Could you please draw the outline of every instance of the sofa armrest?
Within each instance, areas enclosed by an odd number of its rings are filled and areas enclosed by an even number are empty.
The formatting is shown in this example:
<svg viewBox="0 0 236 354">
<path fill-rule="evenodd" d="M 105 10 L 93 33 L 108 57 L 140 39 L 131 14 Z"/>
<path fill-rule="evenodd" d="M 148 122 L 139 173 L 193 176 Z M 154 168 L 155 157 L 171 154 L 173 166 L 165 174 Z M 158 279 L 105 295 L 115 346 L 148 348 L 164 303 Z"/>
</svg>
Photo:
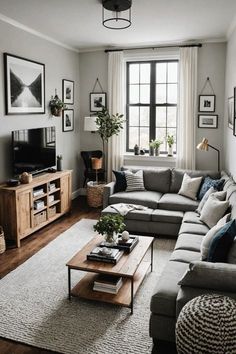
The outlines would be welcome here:
<svg viewBox="0 0 236 354">
<path fill-rule="evenodd" d="M 194 288 L 199 288 L 210 289 L 218 291 L 236 292 L 236 265 L 232 264 L 224 263 L 216 263 L 200 261 L 190 262 L 189 268 L 179 282 L 179 285 L 184 286 L 188 286 Z"/>
<path fill-rule="evenodd" d="M 186 303 L 196 297 L 201 295 L 210 294 L 215 294 L 215 293 L 233 298 L 236 300 L 236 265 L 223 263 L 215 263 L 199 261 L 194 262 L 190 263 L 189 268 L 179 282 L 180 288 L 177 296 L 176 305 L 176 318 L 177 318 L 181 310 Z"/>
<path fill-rule="evenodd" d="M 104 187 L 103 198 L 103 208 L 106 208 L 109 204 L 109 198 L 113 193 L 114 195 L 114 190 L 115 182 L 111 182 Z"/>
</svg>

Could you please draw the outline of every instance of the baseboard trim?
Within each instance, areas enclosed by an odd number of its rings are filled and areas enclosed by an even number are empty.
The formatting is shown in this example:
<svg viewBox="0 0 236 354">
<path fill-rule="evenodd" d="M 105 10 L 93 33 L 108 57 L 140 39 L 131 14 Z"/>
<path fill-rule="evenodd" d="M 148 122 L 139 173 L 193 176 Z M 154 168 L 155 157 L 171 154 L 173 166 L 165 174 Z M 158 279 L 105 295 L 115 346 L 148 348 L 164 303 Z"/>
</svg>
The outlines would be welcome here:
<svg viewBox="0 0 236 354">
<path fill-rule="evenodd" d="M 78 189 L 73 192 L 72 193 L 72 200 L 76 198 L 80 195 L 79 191 L 81 190 L 79 189 Z"/>
</svg>

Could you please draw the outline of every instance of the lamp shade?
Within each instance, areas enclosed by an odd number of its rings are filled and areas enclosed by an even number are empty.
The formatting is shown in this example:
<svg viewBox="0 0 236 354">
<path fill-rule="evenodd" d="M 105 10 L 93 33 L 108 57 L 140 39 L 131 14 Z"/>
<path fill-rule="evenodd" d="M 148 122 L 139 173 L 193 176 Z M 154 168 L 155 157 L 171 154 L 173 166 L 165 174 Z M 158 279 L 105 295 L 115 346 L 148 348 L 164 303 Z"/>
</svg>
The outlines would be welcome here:
<svg viewBox="0 0 236 354">
<path fill-rule="evenodd" d="M 97 131 L 98 128 L 96 122 L 97 117 L 95 116 L 90 117 L 90 116 L 88 117 L 84 117 L 84 131 L 88 131 L 92 132 L 93 131 Z"/>
<path fill-rule="evenodd" d="M 199 150 L 208 151 L 208 147 L 209 147 L 208 143 L 208 139 L 204 138 L 203 139 L 197 146 L 198 151 Z"/>
</svg>

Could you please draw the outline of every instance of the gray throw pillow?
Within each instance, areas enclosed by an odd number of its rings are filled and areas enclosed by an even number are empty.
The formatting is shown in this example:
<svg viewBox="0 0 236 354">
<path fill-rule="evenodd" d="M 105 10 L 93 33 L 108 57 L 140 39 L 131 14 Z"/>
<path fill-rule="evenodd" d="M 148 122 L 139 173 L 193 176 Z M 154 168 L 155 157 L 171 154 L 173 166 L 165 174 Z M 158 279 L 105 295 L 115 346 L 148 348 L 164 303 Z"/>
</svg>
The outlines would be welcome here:
<svg viewBox="0 0 236 354">
<path fill-rule="evenodd" d="M 230 219 L 230 215 L 232 215 L 229 213 L 221 218 L 217 223 L 216 225 L 211 228 L 203 238 L 201 244 L 200 250 L 201 254 L 201 260 L 206 260 L 207 258 L 210 246 L 210 245 L 216 234 Z"/>
<path fill-rule="evenodd" d="M 197 200 L 197 195 L 202 179 L 202 177 L 198 177 L 192 178 L 187 174 L 185 172 L 183 179 L 181 187 L 178 193 L 179 194 L 187 197 L 194 200 Z"/>
<path fill-rule="evenodd" d="M 144 185 L 143 174 L 143 170 L 140 170 L 135 173 L 133 173 L 130 171 L 125 171 L 125 176 L 127 185 L 126 192 L 137 191 L 141 191 L 145 190 Z"/>
<path fill-rule="evenodd" d="M 213 193 L 212 196 L 211 194 L 203 207 L 203 208 L 200 215 L 200 221 L 202 221 L 210 228 L 211 228 L 216 225 L 218 221 L 222 218 L 229 206 L 229 202 L 227 201 L 220 201 Z"/>
<path fill-rule="evenodd" d="M 209 196 L 213 193 L 218 192 L 213 188 L 215 187 L 211 187 L 205 194 L 201 200 L 197 209 L 196 210 L 197 213 L 200 214 L 202 209 L 206 202 Z"/>
</svg>

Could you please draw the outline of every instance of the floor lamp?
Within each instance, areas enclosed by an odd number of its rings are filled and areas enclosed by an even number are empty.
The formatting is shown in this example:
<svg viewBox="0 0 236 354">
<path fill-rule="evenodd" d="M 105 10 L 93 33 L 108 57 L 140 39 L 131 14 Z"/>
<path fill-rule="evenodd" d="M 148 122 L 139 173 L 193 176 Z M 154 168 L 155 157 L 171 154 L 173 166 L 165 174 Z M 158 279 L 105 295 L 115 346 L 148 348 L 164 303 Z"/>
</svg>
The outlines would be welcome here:
<svg viewBox="0 0 236 354">
<path fill-rule="evenodd" d="M 208 151 L 208 149 L 209 147 L 215 150 L 216 152 L 217 150 L 218 156 L 218 171 L 220 171 L 220 151 L 216 148 L 208 143 L 208 139 L 204 138 L 203 139 L 197 146 L 197 149 L 200 150 L 204 151 Z"/>
</svg>

